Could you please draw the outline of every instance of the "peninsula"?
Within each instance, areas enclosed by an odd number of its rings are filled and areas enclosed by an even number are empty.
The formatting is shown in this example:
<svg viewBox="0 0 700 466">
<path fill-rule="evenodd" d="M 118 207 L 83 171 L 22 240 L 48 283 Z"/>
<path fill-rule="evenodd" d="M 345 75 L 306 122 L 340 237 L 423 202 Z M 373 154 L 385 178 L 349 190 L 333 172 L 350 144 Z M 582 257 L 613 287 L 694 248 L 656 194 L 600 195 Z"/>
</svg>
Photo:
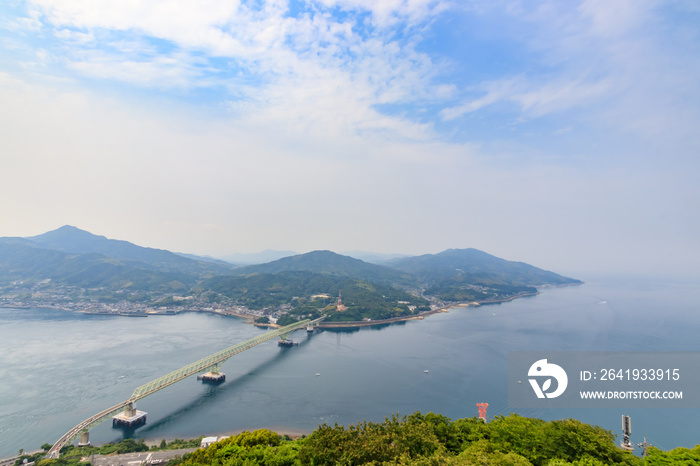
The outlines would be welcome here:
<svg viewBox="0 0 700 466">
<path fill-rule="evenodd" d="M 178 254 L 164 250 L 141 247 L 128 242 L 108 239 L 68 225 L 39 236 L 23 238 L 9 237 L 0 238 L 0 307 L 55 307 L 78 312 L 135 316 L 154 314 L 174 314 L 185 311 L 212 312 L 242 316 L 259 324 L 286 325 L 300 319 L 325 316 L 327 325 L 364 325 L 418 318 L 454 306 L 501 302 L 538 293 L 537 287 L 579 284 L 579 280 L 566 277 L 520 262 L 507 261 L 475 249 L 451 249 L 435 254 L 400 258 L 376 264 L 328 251 L 316 251 L 287 257 L 263 264 L 241 266 L 214 259 Z"/>
</svg>

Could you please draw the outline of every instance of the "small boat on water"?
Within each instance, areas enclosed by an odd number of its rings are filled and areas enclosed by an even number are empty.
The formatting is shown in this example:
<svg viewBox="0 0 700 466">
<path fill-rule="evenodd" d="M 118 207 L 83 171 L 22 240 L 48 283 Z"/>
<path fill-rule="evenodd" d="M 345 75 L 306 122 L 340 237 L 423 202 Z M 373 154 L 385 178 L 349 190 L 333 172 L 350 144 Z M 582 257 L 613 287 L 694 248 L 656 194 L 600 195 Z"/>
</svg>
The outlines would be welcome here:
<svg viewBox="0 0 700 466">
<path fill-rule="evenodd" d="M 429 370 L 425 369 L 427 370 L 424 370 L 424 373 L 429 373 Z"/>
<path fill-rule="evenodd" d="M 321 374 L 317 372 L 316 375 L 316 376 L 320 376 Z"/>
</svg>

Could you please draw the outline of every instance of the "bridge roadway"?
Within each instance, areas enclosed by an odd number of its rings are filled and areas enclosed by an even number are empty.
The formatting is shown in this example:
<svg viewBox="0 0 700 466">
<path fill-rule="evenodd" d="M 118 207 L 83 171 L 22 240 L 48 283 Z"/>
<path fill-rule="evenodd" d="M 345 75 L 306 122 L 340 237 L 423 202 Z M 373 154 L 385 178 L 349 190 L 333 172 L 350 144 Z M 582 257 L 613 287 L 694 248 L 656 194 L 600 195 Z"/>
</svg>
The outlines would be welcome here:
<svg viewBox="0 0 700 466">
<path fill-rule="evenodd" d="M 76 440 L 82 434 L 103 421 L 127 409 L 132 408 L 136 401 L 197 373 L 217 367 L 223 362 L 234 355 L 279 336 L 284 340 L 291 332 L 308 325 L 313 325 L 322 320 L 323 317 L 313 320 L 306 319 L 265 333 L 213 354 L 163 376 L 137 388 L 129 399 L 92 416 L 74 427 L 60 438 L 47 453 L 47 458 L 58 458 L 60 454 L 60 449 Z"/>
</svg>

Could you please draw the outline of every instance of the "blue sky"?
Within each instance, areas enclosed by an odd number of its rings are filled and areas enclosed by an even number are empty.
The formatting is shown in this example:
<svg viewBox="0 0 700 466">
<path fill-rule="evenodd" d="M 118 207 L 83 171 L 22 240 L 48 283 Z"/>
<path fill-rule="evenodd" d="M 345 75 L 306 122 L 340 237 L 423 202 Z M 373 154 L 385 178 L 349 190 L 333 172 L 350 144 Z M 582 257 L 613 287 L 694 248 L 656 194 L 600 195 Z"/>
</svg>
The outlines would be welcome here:
<svg viewBox="0 0 700 466">
<path fill-rule="evenodd" d="M 11 0 L 0 7 L 0 204 L 1 236 L 30 236 L 67 224 L 137 244 L 199 254 L 220 255 L 269 249 L 433 253 L 448 248 L 476 247 L 498 256 L 568 273 L 605 271 L 696 275 L 700 253 L 698 158 L 700 151 L 700 8 L 695 1 L 615 0 L 561 1 L 323 0 L 198 1 Z"/>
</svg>

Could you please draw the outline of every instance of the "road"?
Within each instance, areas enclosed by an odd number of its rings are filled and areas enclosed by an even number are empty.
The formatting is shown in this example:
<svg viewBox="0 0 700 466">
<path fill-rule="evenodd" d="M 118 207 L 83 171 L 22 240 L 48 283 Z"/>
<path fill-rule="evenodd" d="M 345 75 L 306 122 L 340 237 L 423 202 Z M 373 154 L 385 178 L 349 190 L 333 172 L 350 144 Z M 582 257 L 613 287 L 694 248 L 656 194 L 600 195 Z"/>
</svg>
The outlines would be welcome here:
<svg viewBox="0 0 700 466">
<path fill-rule="evenodd" d="M 10 466 L 14 465 L 14 464 L 19 457 L 20 456 L 15 456 L 15 457 L 3 459 L 0 459 L 0 466 Z M 23 452 L 23 455 L 33 455 L 37 453 L 43 452 L 45 450 L 34 450 L 36 451 Z"/>
<path fill-rule="evenodd" d="M 94 466 L 137 466 L 143 464 L 164 464 L 170 459 L 181 456 L 196 450 L 196 448 L 187 448 L 189 449 L 167 450 L 159 451 L 139 452 L 116 455 L 93 455 L 87 458 Z"/>
</svg>

